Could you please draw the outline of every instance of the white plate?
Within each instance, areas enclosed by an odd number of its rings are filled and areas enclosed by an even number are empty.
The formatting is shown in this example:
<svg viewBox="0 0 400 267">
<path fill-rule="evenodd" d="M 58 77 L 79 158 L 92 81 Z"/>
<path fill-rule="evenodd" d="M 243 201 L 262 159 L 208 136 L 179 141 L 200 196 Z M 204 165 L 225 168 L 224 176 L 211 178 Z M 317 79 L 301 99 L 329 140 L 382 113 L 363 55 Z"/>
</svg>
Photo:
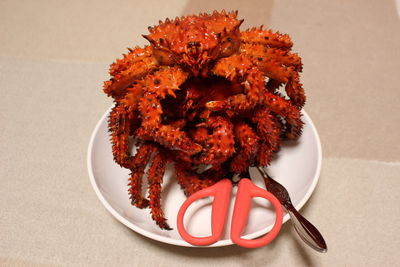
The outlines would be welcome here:
<svg viewBox="0 0 400 267">
<path fill-rule="evenodd" d="M 179 208 L 186 198 L 175 180 L 173 167 L 168 168 L 164 177 L 162 200 L 162 206 L 169 224 L 174 229 L 170 231 L 161 230 L 151 218 L 150 209 L 138 209 L 130 204 L 128 189 L 129 170 L 120 167 L 113 160 L 108 130 L 107 121 L 111 107 L 102 117 L 95 127 L 90 140 L 87 160 L 89 174 L 92 186 L 100 200 L 109 212 L 119 221 L 136 232 L 153 239 L 170 244 L 189 247 L 193 246 L 183 240 L 178 233 L 176 225 L 176 218 Z M 319 179 L 321 163 L 321 146 L 317 131 L 309 116 L 303 111 L 303 119 L 305 123 L 302 136 L 294 143 L 284 143 L 281 149 L 276 155 L 268 169 L 268 173 L 288 189 L 294 206 L 299 210 L 310 197 Z M 245 232 L 242 237 L 250 239 L 260 236 L 268 232 L 272 227 L 275 219 L 275 215 L 272 209 L 266 209 L 270 204 L 266 200 L 257 198 L 253 202 Z M 185 215 L 185 224 L 189 233 L 197 237 L 210 235 L 211 198 L 194 202 Z M 225 228 L 225 232 L 219 241 L 210 247 L 231 245 L 232 242 L 229 237 L 230 229 L 230 220 L 233 208 L 233 201 L 236 190 L 234 187 L 230 209 Z M 253 168 L 250 173 L 254 182 L 262 187 L 262 178 Z M 289 219 L 289 215 L 285 213 L 284 222 Z"/>
</svg>

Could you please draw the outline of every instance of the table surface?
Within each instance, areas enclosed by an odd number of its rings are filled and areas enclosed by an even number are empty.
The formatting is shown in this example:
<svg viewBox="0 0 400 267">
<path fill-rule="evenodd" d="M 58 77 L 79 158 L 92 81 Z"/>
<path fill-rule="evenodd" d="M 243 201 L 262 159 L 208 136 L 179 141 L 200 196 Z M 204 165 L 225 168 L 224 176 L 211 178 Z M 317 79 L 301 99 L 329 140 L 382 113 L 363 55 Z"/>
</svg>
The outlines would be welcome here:
<svg viewBox="0 0 400 267">
<path fill-rule="evenodd" d="M 399 178 L 400 166 L 400 113 L 398 107 L 400 96 L 399 78 L 400 64 L 400 21 L 395 0 L 373 1 L 260 0 L 242 1 L 181 0 L 163 1 L 62 1 L 0 1 L 0 149 L 0 266 L 73 266 L 77 265 L 182 266 L 353 266 L 399 266 L 400 232 Z M 262 24 L 290 35 L 295 42 L 294 49 L 303 58 L 304 70 L 301 76 L 308 98 L 305 109 L 313 120 L 321 137 L 323 152 L 322 172 L 316 190 L 301 211 L 323 234 L 329 246 L 328 254 L 320 254 L 305 246 L 297 236 L 290 223 L 284 225 L 278 238 L 268 246 L 257 249 L 247 249 L 236 246 L 207 249 L 177 247 L 154 241 L 135 233 L 115 220 L 101 204 L 90 185 L 86 163 L 88 142 L 95 125 L 112 102 L 102 91 L 102 82 L 108 79 L 108 65 L 126 52 L 126 48 L 147 43 L 140 35 L 146 33 L 148 25 L 155 25 L 159 19 L 221 8 L 239 10 L 239 16 L 246 20 L 241 29 Z"/>
</svg>

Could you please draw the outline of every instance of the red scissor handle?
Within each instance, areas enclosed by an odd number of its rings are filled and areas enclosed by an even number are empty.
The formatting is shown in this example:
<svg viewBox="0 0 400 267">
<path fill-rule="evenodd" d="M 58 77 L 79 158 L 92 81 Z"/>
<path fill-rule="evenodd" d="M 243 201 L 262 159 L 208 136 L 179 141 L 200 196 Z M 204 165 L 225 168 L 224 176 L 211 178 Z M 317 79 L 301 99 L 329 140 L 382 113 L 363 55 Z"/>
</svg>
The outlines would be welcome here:
<svg viewBox="0 0 400 267">
<path fill-rule="evenodd" d="M 228 179 L 223 179 L 214 185 L 197 192 L 190 196 L 183 204 L 180 209 L 178 213 L 177 220 L 177 225 L 178 231 L 182 238 L 190 244 L 199 246 L 210 245 L 218 241 L 222 233 L 224 226 L 229 205 L 230 199 L 230 195 L 232 187 L 232 182 Z M 212 235 L 207 237 L 194 237 L 186 232 L 183 221 L 184 215 L 188 207 L 195 201 L 210 196 L 214 197 L 212 208 L 212 214 L 211 216 L 212 220 L 211 225 Z"/>
<path fill-rule="evenodd" d="M 236 197 L 234 210 L 232 218 L 231 231 L 231 238 L 233 242 L 243 247 L 254 248 L 264 246 L 273 240 L 279 232 L 282 224 L 283 217 L 283 213 L 281 205 L 277 198 L 267 191 L 253 184 L 250 180 L 245 178 L 240 180 Z M 214 185 L 197 192 L 188 198 L 183 204 L 178 212 L 177 221 L 177 225 L 178 231 L 182 238 L 190 244 L 199 246 L 210 245 L 218 241 L 222 233 L 228 211 L 232 184 L 229 179 L 223 179 Z M 275 223 L 271 231 L 264 236 L 260 238 L 253 240 L 244 239 L 240 237 L 246 224 L 252 199 L 255 197 L 261 197 L 267 199 L 272 203 L 276 211 L 276 216 Z M 195 201 L 210 196 L 214 197 L 212 209 L 211 224 L 212 235 L 207 237 L 194 237 L 186 232 L 183 221 L 185 213 L 190 205 Z"/>
<path fill-rule="evenodd" d="M 283 213 L 281 205 L 278 199 L 273 195 L 267 191 L 255 185 L 251 180 L 247 179 L 241 179 L 239 183 L 238 190 L 236 196 L 235 205 L 233 213 L 231 228 L 231 238 L 233 242 L 243 247 L 251 248 L 255 248 L 263 246 L 271 242 L 277 235 L 280 231 L 283 219 Z M 274 207 L 276 211 L 276 216 L 275 223 L 271 231 L 262 237 L 254 240 L 244 239 L 240 237 L 247 221 L 248 216 L 252 198 L 261 197 L 266 199 L 270 201 Z"/>
</svg>

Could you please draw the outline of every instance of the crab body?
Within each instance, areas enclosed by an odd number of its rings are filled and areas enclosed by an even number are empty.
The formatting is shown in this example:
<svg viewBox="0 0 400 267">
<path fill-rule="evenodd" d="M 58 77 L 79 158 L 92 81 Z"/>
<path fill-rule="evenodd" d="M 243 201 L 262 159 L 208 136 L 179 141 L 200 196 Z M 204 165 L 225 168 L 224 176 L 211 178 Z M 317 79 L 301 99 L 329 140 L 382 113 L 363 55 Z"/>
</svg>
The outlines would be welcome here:
<svg viewBox="0 0 400 267">
<path fill-rule="evenodd" d="M 165 168 L 168 163 L 174 163 L 177 180 L 187 196 L 214 183 L 225 176 L 231 176 L 235 173 L 247 173 L 249 166 L 268 166 L 274 152 L 279 150 L 281 139 L 295 139 L 301 134 L 302 124 L 300 111 L 305 101 L 304 91 L 299 80 L 302 64 L 299 56 L 291 52 L 292 43 L 288 35 L 256 28 L 240 32 L 239 28 L 243 21 L 237 19 L 237 12 L 215 12 L 211 14 L 192 15 L 164 21 L 153 27 L 149 27 L 149 34 L 144 36 L 151 45 L 132 49 L 110 66 L 111 79 L 104 83 L 104 92 L 115 100 L 115 106 L 110 114 L 109 123 L 114 159 L 120 165 L 131 170 L 129 194 L 133 205 L 142 208 L 150 206 L 152 217 L 162 229 L 170 229 L 162 212 L 160 201 L 161 185 Z M 148 171 L 149 191 L 149 200 L 142 195 L 142 178 L 146 166 L 152 157 L 152 163 Z M 133 136 L 138 148 L 135 155 L 130 155 L 129 136 Z M 198 173 L 192 168 L 204 164 L 212 166 L 206 172 Z M 278 91 L 281 85 L 285 90 L 287 97 L 281 95 Z"/>
</svg>

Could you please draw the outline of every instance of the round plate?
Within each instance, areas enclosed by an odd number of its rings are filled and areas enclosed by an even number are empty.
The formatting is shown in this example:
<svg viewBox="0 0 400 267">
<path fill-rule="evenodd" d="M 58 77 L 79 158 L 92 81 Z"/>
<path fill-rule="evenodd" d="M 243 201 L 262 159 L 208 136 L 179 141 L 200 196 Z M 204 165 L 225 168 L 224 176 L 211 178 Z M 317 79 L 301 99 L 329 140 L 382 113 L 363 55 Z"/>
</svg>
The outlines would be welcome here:
<svg viewBox="0 0 400 267">
<path fill-rule="evenodd" d="M 155 240 L 170 244 L 190 247 L 192 246 L 181 238 L 177 230 L 176 221 L 178 210 L 186 198 L 175 180 L 173 167 L 167 168 L 164 178 L 162 197 L 162 204 L 164 212 L 169 224 L 174 229 L 169 231 L 160 229 L 151 218 L 149 209 L 139 209 L 130 204 L 128 189 L 129 170 L 120 167 L 113 159 L 107 122 L 111 107 L 102 117 L 94 129 L 89 144 L 87 161 L 89 174 L 92 186 L 100 200 L 109 212 L 119 221 L 136 232 Z M 321 148 L 319 136 L 313 123 L 308 115 L 303 111 L 304 130 L 301 137 L 296 142 L 285 142 L 267 170 L 272 177 L 286 187 L 291 197 L 293 205 L 299 210 L 310 197 L 319 179 L 321 163 Z M 247 225 L 242 237 L 252 239 L 267 233 L 272 227 L 275 220 L 275 214 L 269 202 L 260 198 L 254 198 Z M 185 215 L 185 226 L 189 234 L 199 237 L 211 235 L 211 210 L 212 198 L 197 201 L 191 205 Z M 232 211 L 233 210 L 236 187 L 234 187 L 231 197 L 230 214 L 228 214 L 225 230 L 219 241 L 209 247 L 225 246 L 233 244 L 229 237 Z M 261 177 L 256 170 L 252 168 L 249 172 L 254 183 L 264 188 Z M 289 215 L 285 213 L 284 222 L 289 219 Z M 144 186 L 146 183 L 146 177 L 144 177 Z"/>
</svg>

